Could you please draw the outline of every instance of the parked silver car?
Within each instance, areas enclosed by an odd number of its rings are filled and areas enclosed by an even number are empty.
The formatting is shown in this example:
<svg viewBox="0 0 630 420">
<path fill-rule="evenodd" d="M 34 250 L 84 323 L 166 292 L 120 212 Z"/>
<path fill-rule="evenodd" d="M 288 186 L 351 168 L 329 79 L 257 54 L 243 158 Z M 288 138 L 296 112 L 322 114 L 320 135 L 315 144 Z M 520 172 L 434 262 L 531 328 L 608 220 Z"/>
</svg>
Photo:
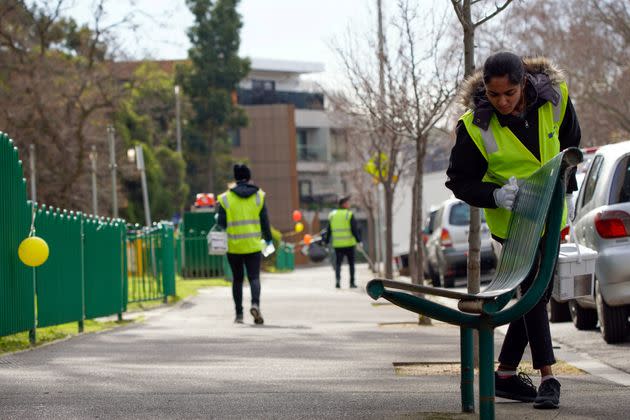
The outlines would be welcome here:
<svg viewBox="0 0 630 420">
<path fill-rule="evenodd" d="M 628 319 L 630 311 L 630 141 L 600 147 L 595 154 L 584 179 L 576 203 L 576 212 L 574 223 L 577 242 L 599 251 L 595 269 L 595 295 L 568 302 L 575 325 L 580 329 L 595 328 L 598 320 L 603 338 L 608 344 L 624 341 L 627 337 L 630 325 Z"/>
<path fill-rule="evenodd" d="M 427 252 L 428 270 L 432 277 L 433 284 L 443 287 L 453 287 L 456 277 L 465 276 L 467 271 L 468 237 L 470 214 L 470 207 L 464 202 L 455 198 L 444 201 L 435 214 L 432 226 L 432 232 L 429 237 L 426 246 Z M 482 212 L 481 235 L 481 270 L 483 274 L 495 268 L 496 264 L 496 258 L 491 245 L 491 236 Z"/>
</svg>

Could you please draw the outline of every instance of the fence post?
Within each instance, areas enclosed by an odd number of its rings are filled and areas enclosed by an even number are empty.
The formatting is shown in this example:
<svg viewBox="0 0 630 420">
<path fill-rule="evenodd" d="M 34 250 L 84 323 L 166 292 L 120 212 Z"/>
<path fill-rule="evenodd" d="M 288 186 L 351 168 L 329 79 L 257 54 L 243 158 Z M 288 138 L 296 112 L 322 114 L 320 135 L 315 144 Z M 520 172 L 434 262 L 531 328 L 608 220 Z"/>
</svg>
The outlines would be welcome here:
<svg viewBox="0 0 630 420">
<path fill-rule="evenodd" d="M 162 288 L 164 295 L 164 303 L 167 303 L 168 299 L 167 296 L 174 296 L 176 293 L 175 270 L 175 259 L 174 250 L 175 252 L 173 225 L 170 223 L 161 222 L 160 232 L 162 237 L 162 264 L 163 268 L 162 273 L 163 286 Z"/>
</svg>

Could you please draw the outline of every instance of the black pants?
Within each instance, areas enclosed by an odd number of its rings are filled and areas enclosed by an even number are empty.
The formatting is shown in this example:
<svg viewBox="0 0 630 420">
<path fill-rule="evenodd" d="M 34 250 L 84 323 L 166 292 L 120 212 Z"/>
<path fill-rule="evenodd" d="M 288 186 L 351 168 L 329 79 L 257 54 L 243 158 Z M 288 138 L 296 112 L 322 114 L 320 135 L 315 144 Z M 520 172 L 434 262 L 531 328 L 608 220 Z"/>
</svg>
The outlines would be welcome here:
<svg viewBox="0 0 630 420">
<path fill-rule="evenodd" d="M 246 254 L 236 254 L 228 253 L 227 256 L 232 272 L 233 277 L 232 286 L 232 292 L 237 316 L 243 314 L 242 299 L 244 274 L 245 276 L 244 267 L 246 270 L 251 291 L 251 304 L 260 305 L 260 292 L 261 288 L 259 279 L 260 275 L 261 256 L 261 252 Z"/>
<path fill-rule="evenodd" d="M 335 269 L 336 283 L 339 284 L 340 282 L 341 267 L 343 260 L 344 256 L 347 258 L 349 267 L 350 275 L 350 284 L 355 284 L 355 268 L 354 264 L 355 260 L 355 246 L 335 248 Z"/>
<path fill-rule="evenodd" d="M 550 298 L 553 285 L 552 279 L 546 292 L 537 304 L 521 318 L 511 322 L 504 340 L 499 357 L 499 362 L 505 366 L 515 367 L 519 365 L 528 342 L 531 350 L 533 369 L 539 369 L 544 366 L 553 365 L 556 361 L 553 350 L 547 310 L 546 306 Z M 528 290 L 538 273 L 542 253 L 544 253 L 544 237 L 539 248 L 535 264 L 525 280 L 521 285 L 521 293 L 523 294 Z"/>
</svg>

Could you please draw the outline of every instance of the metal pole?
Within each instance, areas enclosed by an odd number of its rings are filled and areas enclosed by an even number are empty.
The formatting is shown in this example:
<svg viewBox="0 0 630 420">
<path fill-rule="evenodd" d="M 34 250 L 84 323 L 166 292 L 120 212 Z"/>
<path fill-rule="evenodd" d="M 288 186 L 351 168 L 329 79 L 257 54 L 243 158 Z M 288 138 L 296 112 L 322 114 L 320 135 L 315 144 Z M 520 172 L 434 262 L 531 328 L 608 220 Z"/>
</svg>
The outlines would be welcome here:
<svg viewBox="0 0 630 420">
<path fill-rule="evenodd" d="M 149 227 L 151 226 L 151 217 L 149 203 L 148 193 L 145 168 L 143 154 L 143 148 L 139 145 L 135 146 L 136 153 L 136 157 L 137 167 L 141 174 L 141 180 L 142 188 L 145 219 L 146 226 Z"/>
<path fill-rule="evenodd" d="M 31 189 L 31 202 L 37 202 L 36 179 L 36 168 L 35 145 L 31 144 L 29 147 L 30 154 L 29 152 L 30 173 Z"/>
<path fill-rule="evenodd" d="M 180 111 L 180 88 L 177 84 L 174 88 L 175 93 L 176 105 L 176 128 L 177 152 L 181 154 L 182 152 L 181 132 Z"/>
<path fill-rule="evenodd" d="M 376 194 L 376 203 L 377 207 L 376 212 L 376 225 L 374 230 L 375 234 L 375 240 L 376 262 L 376 269 L 380 276 L 381 270 L 381 227 L 382 223 L 380 201 L 380 189 L 377 185 Z"/>
<path fill-rule="evenodd" d="M 93 213 L 95 216 L 98 215 L 98 209 L 97 186 L 96 174 L 97 168 L 97 157 L 96 146 L 92 145 L 91 151 L 89 157 L 91 161 L 92 179 L 92 201 Z"/>
<path fill-rule="evenodd" d="M 112 182 L 112 213 L 114 219 L 118 219 L 119 215 L 118 209 L 117 190 L 117 167 L 115 153 L 115 131 L 112 125 L 108 125 L 107 129 L 109 145 L 110 159 L 110 166 Z"/>
</svg>

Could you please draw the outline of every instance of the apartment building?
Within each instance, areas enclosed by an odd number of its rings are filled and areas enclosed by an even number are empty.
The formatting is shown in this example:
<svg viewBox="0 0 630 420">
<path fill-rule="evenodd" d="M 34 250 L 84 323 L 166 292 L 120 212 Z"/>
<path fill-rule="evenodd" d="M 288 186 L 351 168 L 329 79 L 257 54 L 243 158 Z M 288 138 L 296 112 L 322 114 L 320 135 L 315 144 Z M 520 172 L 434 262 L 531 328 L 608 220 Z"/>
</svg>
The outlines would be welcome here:
<svg viewBox="0 0 630 420">
<path fill-rule="evenodd" d="M 338 126 L 330 114 L 325 109 L 325 95 L 317 86 L 302 79 L 302 75 L 324 71 L 323 65 L 318 63 L 259 59 L 253 59 L 250 74 L 240 84 L 238 91 L 238 103 L 245 109 L 249 119 L 249 125 L 233 135 L 233 156 L 242 158 L 250 163 L 257 184 L 268 192 L 268 204 L 272 225 L 284 232 L 290 232 L 294 224 L 290 217 L 293 209 L 303 209 L 309 232 L 316 232 L 320 226 L 319 220 L 326 219 L 329 210 L 335 207 L 340 196 L 351 192 L 345 182 L 343 175 L 348 166 L 347 141 L 343 127 Z"/>
</svg>

